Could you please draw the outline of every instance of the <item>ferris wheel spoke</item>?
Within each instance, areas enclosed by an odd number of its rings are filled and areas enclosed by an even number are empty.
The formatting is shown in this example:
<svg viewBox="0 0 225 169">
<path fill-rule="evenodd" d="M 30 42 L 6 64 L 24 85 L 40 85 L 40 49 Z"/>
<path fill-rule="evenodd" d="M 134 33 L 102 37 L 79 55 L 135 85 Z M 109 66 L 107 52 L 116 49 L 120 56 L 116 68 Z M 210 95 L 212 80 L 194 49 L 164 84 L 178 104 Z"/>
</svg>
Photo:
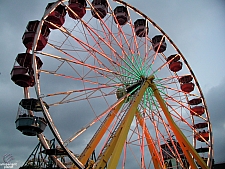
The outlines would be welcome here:
<svg viewBox="0 0 225 169">
<path fill-rule="evenodd" d="M 182 161 L 180 152 L 176 149 L 174 149 L 174 147 L 178 147 L 174 144 L 178 142 L 174 142 L 172 133 L 171 134 L 172 129 L 168 126 L 170 125 L 166 123 L 165 122 L 162 118 L 162 120 L 161 124 L 163 124 L 163 128 L 164 126 L 166 132 L 167 138 L 165 138 L 165 133 L 163 133 L 161 132 L 162 128 L 161 130 L 162 125 L 160 128 L 157 124 L 156 126 L 156 121 L 153 122 L 155 127 L 155 131 L 159 141 L 161 142 L 158 142 L 158 146 L 160 150 L 161 155 L 165 154 L 165 153 L 172 158 L 174 156 L 175 156 L 179 159 L 176 160 L 182 165 L 180 166 L 184 166 L 182 164 L 183 162 Z M 171 154 L 170 154 L 166 152 L 165 151 L 162 147 L 162 145 L 166 145 L 169 149 Z M 170 144 L 171 142 L 171 144 L 172 145 L 168 144 L 168 140 Z M 161 116 L 160 117 L 161 119 Z"/>
<path fill-rule="evenodd" d="M 132 18 L 130 14 L 130 10 L 128 7 L 128 12 L 129 18 L 130 20 L 129 21 L 129 25 L 131 28 L 133 40 L 132 38 L 133 42 L 134 40 L 133 49 L 134 53 L 137 53 L 140 57 L 141 55 L 141 53 L 139 49 L 138 40 L 135 32 L 133 23 Z"/>
<path fill-rule="evenodd" d="M 163 141 L 157 137 L 161 136 L 159 137 L 163 137 L 161 138 L 164 139 L 164 135 L 166 134 L 162 133 L 161 134 L 162 126 L 161 127 L 157 125 L 156 124 L 156 120 L 151 121 L 153 122 L 153 126 L 156 126 L 154 127 L 155 129 L 156 137 L 157 139 Z M 155 115 L 161 122 L 159 123 L 158 121 L 157 124 L 163 124 L 164 128 L 165 127 L 167 134 L 169 137 L 169 138 L 173 138 L 172 137 L 169 131 L 172 131 L 170 127 L 168 131 L 167 127 L 168 129 L 169 125 L 164 122 L 164 118 L 163 120 L 161 115 L 159 116 Z M 161 144 L 162 146 L 162 142 L 158 142 L 159 148 L 160 146 Z M 176 156 L 177 156 L 179 155 L 175 155 L 176 154 L 180 154 L 177 152 L 174 153 L 175 157 Z M 167 140 L 164 140 L 164 144 L 167 144 Z M 179 161 L 182 162 L 181 158 L 180 157 Z M 160 114 L 160 111 L 157 112 Z M 171 152 L 173 152 L 172 150 L 171 148 Z M 172 141 L 174 140 L 169 139 Z M 151 119 L 150 117 L 149 119 Z M 161 152 L 162 154 L 162 151 Z"/>
<path fill-rule="evenodd" d="M 110 44 L 107 40 L 108 39 L 103 39 L 102 36 L 101 38 L 99 34 L 97 37 L 96 33 L 97 34 L 94 29 L 95 28 L 85 27 L 86 25 L 83 26 L 87 29 L 87 30 L 89 33 L 89 34 L 95 42 L 95 43 L 101 51 L 102 52 L 104 53 L 105 52 L 104 49 L 103 50 L 100 44 L 101 43 L 102 43 L 108 47 L 114 55 L 114 56 L 118 56 L 119 54 L 117 52 Z"/>
<path fill-rule="evenodd" d="M 106 39 L 108 42 L 108 43 L 112 45 L 112 42 L 115 42 L 114 46 L 115 45 L 116 45 L 121 48 L 119 49 L 121 50 L 123 55 L 127 56 L 128 55 L 126 51 L 125 51 L 123 46 L 122 45 L 116 38 L 114 34 L 111 30 L 110 31 L 108 27 L 106 27 L 106 28 L 109 33 L 107 33 L 103 26 L 107 26 L 103 23 L 105 22 L 100 22 L 100 24 L 104 34 L 105 34 Z M 112 40 L 109 39 L 112 37 Z M 118 57 L 121 58 L 122 58 L 122 56 Z M 116 55 L 114 56 L 118 56 L 120 55 Z"/>
<path fill-rule="evenodd" d="M 94 65 L 86 64 L 84 62 L 77 60 L 75 61 L 60 57 L 60 56 L 53 55 L 46 53 L 40 52 L 38 53 L 46 56 L 51 57 L 57 60 L 64 61 L 71 63 L 76 64 L 87 67 L 92 70 L 96 72 L 101 71 L 110 73 L 114 74 L 119 75 L 119 73 L 111 70 L 112 69 L 108 69 L 106 66 L 106 68 L 102 68 Z M 101 74 L 100 72 L 99 74 Z"/>
<path fill-rule="evenodd" d="M 99 44 L 99 42 L 98 41 L 100 40 L 102 42 L 110 49 L 111 49 L 111 52 L 115 53 L 115 56 L 119 56 L 119 55 L 116 50 L 111 47 L 109 43 L 108 45 L 108 42 L 101 37 L 95 30 L 95 28 L 90 27 L 84 20 L 80 20 L 82 24 L 83 27 L 87 29 L 86 30 L 90 33 L 89 34 L 96 43 L 101 50 L 101 52 L 105 52 L 104 51 Z M 111 32 L 111 36 L 115 36 L 112 34 Z M 88 45 L 88 49 L 90 46 L 92 45 Z M 84 35 L 86 36 L 85 32 Z M 81 44 L 82 46 L 84 45 L 82 44 Z M 100 39 L 98 40 L 96 39 Z"/>
<path fill-rule="evenodd" d="M 94 99 L 108 96 L 113 95 L 115 94 L 113 93 L 109 92 L 111 93 L 98 94 L 99 92 L 99 90 L 95 90 L 87 92 L 84 89 L 84 92 L 76 96 L 71 97 L 73 96 L 70 97 L 72 98 L 65 99 L 69 96 L 71 95 L 66 95 L 68 96 L 64 97 L 59 101 L 58 102 L 49 104 L 50 106 L 63 104 L 73 102 L 85 100 L 90 99 Z"/>
<path fill-rule="evenodd" d="M 186 105 L 179 102 L 172 97 L 167 95 L 168 94 L 164 94 L 168 96 L 166 97 L 168 97 L 172 100 L 178 104 L 179 104 L 188 110 L 190 111 L 188 112 L 192 112 L 197 116 L 203 120 L 207 122 L 207 119 L 206 118 L 202 116 L 197 114 L 194 112 L 188 107 Z"/>
<path fill-rule="evenodd" d="M 114 17 L 112 18 L 116 20 L 119 33 L 118 32 L 119 35 L 122 34 L 122 38 L 121 36 L 120 38 L 125 40 L 125 42 L 128 47 L 127 49 L 128 49 L 129 52 L 130 50 L 131 54 L 134 54 L 132 50 L 131 52 L 131 47 L 130 43 L 129 43 L 125 33 L 123 30 L 121 25 L 117 23 L 119 22 L 118 21 L 115 16 L 111 6 L 109 4 L 110 12 L 111 10 L 111 15 Z M 121 46 L 124 48 L 124 45 Z"/>
<path fill-rule="evenodd" d="M 121 99 L 117 102 L 111 106 L 109 108 L 99 115 L 89 123 L 83 127 L 78 131 L 75 133 L 69 138 L 64 141 L 64 144 L 67 145 L 75 139 L 93 125 L 97 122 L 100 121 L 100 120 L 114 109 L 115 109 L 116 106 L 122 102 L 123 102 L 124 99 L 123 98 Z"/>
<path fill-rule="evenodd" d="M 154 71 L 152 74 L 154 75 L 162 69 L 166 67 L 164 66 L 167 66 L 171 61 L 167 62 L 166 62 L 156 69 Z M 153 62 L 152 65 L 154 62 L 153 60 Z"/>
<path fill-rule="evenodd" d="M 97 50 L 93 47 L 87 43 L 83 41 L 80 39 L 79 39 L 73 35 L 68 32 L 67 30 L 60 28 L 61 31 L 67 34 L 77 42 L 86 50 L 93 49 L 91 50 L 97 53 L 101 56 L 102 56 L 112 63 L 116 65 L 118 64 L 110 58 L 104 53 Z M 103 39 L 99 37 L 102 41 L 103 40 L 104 43 L 105 41 Z M 113 50 L 109 45 L 108 46 L 109 48 Z"/>
<path fill-rule="evenodd" d="M 160 157 L 158 153 L 158 151 L 154 143 L 149 131 L 148 132 L 148 127 L 146 126 L 145 117 L 143 118 L 141 118 L 139 111 L 138 113 L 137 111 L 136 116 L 143 131 L 142 136 L 142 138 L 146 138 L 147 145 L 148 145 L 151 156 L 152 156 L 154 165 L 156 169 L 158 168 L 162 168 L 163 164 L 162 163 L 163 159 L 160 159 Z M 143 141 L 145 140 L 142 140 L 142 153 L 144 153 L 144 146 Z M 143 160 L 144 158 L 144 154 L 142 158 Z M 142 167 L 143 169 L 143 165 L 142 163 Z"/>
<path fill-rule="evenodd" d="M 125 63 L 125 65 L 131 68 L 130 64 L 126 62 L 126 60 L 125 60 L 126 58 L 123 57 L 121 56 L 120 55 L 114 52 L 115 54 L 114 55 L 115 57 L 119 56 L 119 59 Z M 109 37 L 110 37 L 115 35 L 112 34 L 112 32 L 110 32 L 110 36 Z M 125 67 L 124 66 L 121 66 L 121 68 L 124 68 L 125 69 Z M 129 69 L 126 69 L 126 71 L 128 71 L 129 72 Z M 133 62 L 130 62 L 131 64 L 133 64 Z M 120 45 L 121 49 L 123 49 Z M 107 34 L 106 31 L 105 34 Z M 108 40 L 110 42 L 109 38 Z M 109 45 L 107 45 L 108 47 Z M 127 55 L 126 53 L 125 55 Z M 132 73 L 131 71 L 130 73 Z M 111 48 L 111 49 L 113 49 Z M 123 53 L 125 53 L 123 52 Z M 108 37 L 108 36 L 107 36 Z M 114 50 L 115 51 L 115 50 Z M 133 65 L 132 66 L 133 66 Z"/>
<path fill-rule="evenodd" d="M 106 24 L 105 21 L 104 21 L 101 19 L 99 19 L 99 22 L 102 24 L 100 24 L 104 33 L 107 35 L 107 32 L 106 34 L 104 27 L 103 29 L 103 25 L 109 33 L 110 35 L 110 37 L 112 37 L 116 43 L 125 54 L 127 53 L 123 50 L 123 48 L 119 42 L 116 38 L 113 33 L 110 29 Z M 88 1 L 90 0 L 87 1 L 91 8 L 95 10 L 91 3 Z M 99 15 L 96 11 L 94 11 L 98 14 L 96 15 Z M 119 56 L 118 54 L 117 56 Z"/>
<path fill-rule="evenodd" d="M 144 58 L 142 64 L 144 66 L 146 61 L 148 57 L 149 52 L 148 39 L 146 35 L 145 37 L 144 41 L 145 39 L 144 46 L 145 44 L 144 49 L 145 52 L 144 53 Z M 147 36 L 147 29 L 144 31 L 146 31 L 145 33 Z M 146 19 L 146 24 L 144 25 L 148 25 L 148 24 Z"/>
<path fill-rule="evenodd" d="M 157 83 L 158 84 L 166 85 L 168 82 L 173 81 L 174 83 L 178 81 L 176 80 L 180 78 L 176 75 L 170 75 L 166 77 L 163 77 L 157 78 L 157 76 L 155 80 Z"/>
<path fill-rule="evenodd" d="M 86 66 L 92 67 L 93 69 L 93 66 L 84 64 L 83 62 L 76 59 L 77 63 L 77 64 L 81 64 L 82 66 L 82 64 Z M 127 69 L 125 70 L 129 72 L 136 76 L 136 74 L 133 74 L 134 73 L 128 70 L 130 69 Z M 66 53 L 64 54 L 68 55 L 73 58 L 75 58 L 73 56 L 69 55 L 69 54 L 64 52 L 64 51 L 61 52 Z M 125 63 L 130 67 L 130 65 L 123 59 L 122 59 L 124 62 Z M 98 61 L 100 60 L 98 59 L 92 54 L 94 58 Z M 114 60 L 112 65 L 114 66 L 115 63 Z M 100 64 L 107 68 L 107 66 L 104 66 L 101 62 Z M 123 67 L 122 65 L 121 68 L 125 69 L 124 65 Z M 97 69 L 101 69 L 103 68 L 99 68 Z M 62 59 L 64 58 L 59 58 Z M 69 61 L 72 62 L 74 61 Z M 102 52 L 104 52 L 103 50 Z M 47 56 L 49 56 L 48 54 Z M 110 61 L 112 61 L 111 59 Z"/>
<path fill-rule="evenodd" d="M 75 77 L 62 74 L 57 73 L 50 71 L 44 70 L 39 71 L 47 74 L 51 74 L 56 76 L 65 78 L 69 79 L 76 80 L 84 82 L 91 84 L 105 85 L 100 83 L 95 81 L 90 80 L 92 79 L 92 77 L 88 77 L 85 79 L 82 77 L 77 78 Z M 119 85 L 114 85 L 117 86 L 121 86 Z M 98 76 L 101 77 L 103 76 Z"/>
</svg>

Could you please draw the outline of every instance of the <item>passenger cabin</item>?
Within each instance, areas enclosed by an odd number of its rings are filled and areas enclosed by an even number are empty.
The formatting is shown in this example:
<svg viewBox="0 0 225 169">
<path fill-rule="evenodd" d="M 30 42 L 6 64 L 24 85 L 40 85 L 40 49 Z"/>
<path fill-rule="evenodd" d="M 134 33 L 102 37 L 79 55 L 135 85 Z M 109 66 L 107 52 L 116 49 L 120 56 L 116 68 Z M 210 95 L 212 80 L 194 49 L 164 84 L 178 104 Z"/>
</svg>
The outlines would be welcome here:
<svg viewBox="0 0 225 169">
<path fill-rule="evenodd" d="M 33 62 L 32 58 L 32 54 L 28 53 L 19 53 L 17 56 L 16 61 L 20 66 L 28 68 L 32 68 L 32 63 L 33 65 L 32 61 Z M 42 67 L 43 63 L 39 57 L 37 56 L 35 56 L 36 60 L 37 69 L 40 69 Z"/>
<path fill-rule="evenodd" d="M 16 62 L 20 66 L 14 65 L 14 66 L 11 72 L 11 80 L 16 84 L 21 87 L 30 87 L 34 86 L 35 83 L 33 74 L 32 61 L 32 54 L 28 53 L 21 53 L 17 55 Z M 41 60 L 37 55 L 36 57 L 36 61 L 37 69 L 39 69 L 41 68 L 43 64 Z"/>
<path fill-rule="evenodd" d="M 64 24 L 65 20 L 66 10 L 65 6 L 64 6 L 60 4 L 60 5 L 57 6 L 49 15 L 46 19 L 46 21 L 49 21 L 44 23 L 50 28 L 53 29 L 57 29 L 57 27 L 61 27 Z M 54 3 L 48 3 L 47 8 L 46 6 L 46 11 L 50 9 L 51 9 L 51 7 L 56 3 L 52 2 Z M 51 23 L 48 23 L 49 22 Z M 55 25 L 57 26 L 54 26 Z"/>
<path fill-rule="evenodd" d="M 204 115 L 205 109 L 203 106 L 194 106 L 196 107 L 192 107 L 190 113 L 192 114 L 190 115 L 201 116 L 203 113 Z"/>
<path fill-rule="evenodd" d="M 28 50 L 31 50 L 32 48 L 35 35 L 36 32 L 39 24 L 41 22 L 37 20 L 34 21 L 29 21 L 28 25 L 27 25 L 25 33 L 23 35 L 22 39 L 23 43 Z M 46 46 L 48 39 L 48 37 L 50 33 L 50 30 L 44 23 L 41 30 L 41 33 L 37 42 L 36 50 L 39 51 L 40 51 Z"/>
<path fill-rule="evenodd" d="M 184 92 L 189 93 L 193 91 L 194 89 L 194 83 L 191 82 L 193 78 L 191 75 L 186 75 L 184 76 L 179 79 L 179 81 L 181 85 L 181 90 Z"/>
<path fill-rule="evenodd" d="M 25 114 L 23 115 L 18 115 L 20 116 L 16 119 L 15 124 L 16 122 L 16 128 L 20 131 L 25 135 L 30 136 L 36 136 L 38 134 L 42 133 L 47 125 L 47 124 L 44 118 L 41 117 L 31 116 Z"/>
<path fill-rule="evenodd" d="M 196 135 L 195 133 L 195 139 L 199 141 L 204 142 L 209 140 L 209 132 L 204 130 L 203 131 L 199 131 Z"/>
<path fill-rule="evenodd" d="M 71 18 L 75 19 L 79 19 L 83 17 L 86 13 L 86 9 L 87 3 L 86 5 L 86 0 L 69 0 L 68 5 L 71 10 L 68 9 L 68 13 Z"/>
<path fill-rule="evenodd" d="M 153 37 L 152 40 L 152 45 L 155 52 L 160 53 L 164 52 L 166 50 L 167 46 L 167 45 L 165 41 L 165 37 L 162 35 L 157 35 Z"/>
<path fill-rule="evenodd" d="M 202 105 L 198 105 L 202 103 L 202 99 L 200 98 L 194 98 L 188 101 L 188 104 L 189 102 L 191 109 L 190 107 L 190 111 L 191 115 L 194 115 L 199 116 L 203 114 L 204 114 L 205 110 L 205 109 Z"/>
<path fill-rule="evenodd" d="M 35 136 L 38 134 L 42 133 L 47 125 L 47 123 L 43 117 L 38 117 L 33 115 L 33 113 L 27 113 L 30 111 L 41 111 L 40 102 L 36 99 L 22 99 L 20 103 L 19 102 L 19 106 L 17 118 L 15 122 L 16 124 L 16 128 L 20 131 L 25 135 L 30 136 Z M 46 106 L 48 108 L 47 104 L 45 103 L 44 103 Z"/>
<path fill-rule="evenodd" d="M 202 103 L 202 99 L 200 98 L 194 98 L 190 100 L 189 99 L 188 104 L 193 105 L 197 105 L 201 103 Z"/>
<path fill-rule="evenodd" d="M 11 72 L 11 80 L 17 85 L 21 87 L 33 87 L 35 83 L 34 76 L 29 74 L 29 69 L 25 67 L 19 66 L 14 66 Z"/>
<path fill-rule="evenodd" d="M 114 20 L 116 24 L 118 23 L 120 25 L 124 25 L 128 22 L 129 18 L 128 11 L 126 7 L 122 6 L 118 6 L 114 9 L 114 14 L 115 16 Z"/>
<path fill-rule="evenodd" d="M 60 147 L 54 147 L 56 148 L 46 149 L 41 152 L 48 155 L 66 156 L 67 154 L 67 152 Z"/>
<path fill-rule="evenodd" d="M 169 69 L 174 72 L 177 72 L 181 70 L 182 68 L 182 62 L 178 60 L 180 60 L 180 55 L 176 54 L 172 55 L 171 55 L 167 58 L 167 62 L 169 62 Z"/>
<path fill-rule="evenodd" d="M 91 13 L 94 18 L 98 19 L 102 19 L 107 15 L 108 9 L 108 5 L 107 0 L 93 0 L 92 3 L 93 8 L 91 9 Z"/>
<path fill-rule="evenodd" d="M 145 19 L 137 19 L 134 23 L 134 27 L 136 36 L 140 37 L 144 37 L 148 35 L 149 29 Z"/>
<path fill-rule="evenodd" d="M 40 101 L 38 99 L 30 98 L 28 99 L 22 99 L 19 104 L 19 105 L 23 107 L 24 109 L 33 111 L 38 112 L 42 111 L 42 107 Z M 49 107 L 46 102 L 43 102 L 46 108 L 49 109 Z"/>
<path fill-rule="evenodd" d="M 209 147 L 203 147 L 195 149 L 197 153 L 202 153 L 209 152 Z"/>
<path fill-rule="evenodd" d="M 202 123 L 198 123 L 193 126 L 195 129 L 200 129 L 208 127 L 208 123 L 204 122 Z"/>
</svg>

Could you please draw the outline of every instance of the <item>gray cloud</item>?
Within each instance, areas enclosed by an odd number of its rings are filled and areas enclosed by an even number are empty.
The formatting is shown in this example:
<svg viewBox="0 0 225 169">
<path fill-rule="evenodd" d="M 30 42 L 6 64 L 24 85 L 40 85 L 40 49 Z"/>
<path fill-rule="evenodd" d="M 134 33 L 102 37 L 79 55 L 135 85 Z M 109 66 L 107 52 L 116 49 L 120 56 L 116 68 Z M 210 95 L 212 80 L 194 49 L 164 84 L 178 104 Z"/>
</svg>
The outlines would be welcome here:
<svg viewBox="0 0 225 169">
<path fill-rule="evenodd" d="M 225 107 L 224 103 L 225 97 L 225 90 L 223 86 L 225 85 L 225 79 L 223 79 L 217 86 L 213 87 L 207 92 L 206 97 L 210 114 L 210 116 L 213 128 L 214 144 L 215 158 L 215 162 L 224 162 L 224 154 L 223 156 L 225 150 L 224 146 L 222 146 L 225 139 L 225 122 L 224 113 Z"/>
</svg>

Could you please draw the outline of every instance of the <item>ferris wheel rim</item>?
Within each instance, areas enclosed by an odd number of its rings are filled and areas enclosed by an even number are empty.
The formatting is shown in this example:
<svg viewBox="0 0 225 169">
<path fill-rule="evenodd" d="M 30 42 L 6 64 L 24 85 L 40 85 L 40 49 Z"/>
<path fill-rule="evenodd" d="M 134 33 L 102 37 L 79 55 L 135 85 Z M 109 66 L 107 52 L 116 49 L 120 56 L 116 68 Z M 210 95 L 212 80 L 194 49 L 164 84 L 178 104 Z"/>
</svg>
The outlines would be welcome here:
<svg viewBox="0 0 225 169">
<path fill-rule="evenodd" d="M 125 5 L 131 8 L 134 10 L 138 11 L 139 14 L 145 18 L 157 28 L 167 39 L 176 50 L 182 58 L 184 60 L 185 64 L 188 68 L 192 75 L 195 80 L 196 83 L 199 91 L 200 91 L 202 99 L 204 103 L 206 110 L 207 117 L 208 116 L 210 116 L 209 115 L 206 104 L 205 100 L 203 95 L 199 84 L 196 77 L 193 72 L 191 68 L 183 55 L 178 48 L 165 32 L 152 21 L 151 20 L 150 18 L 145 15 L 140 11 L 128 4 L 124 2 L 119 0 L 114 0 Z M 33 63 L 34 71 L 36 72 L 35 75 L 35 81 L 37 82 L 35 86 L 37 94 L 38 97 L 41 102 L 43 107 L 45 107 L 43 102 L 41 93 L 40 92 L 40 86 L 39 81 L 37 75 L 37 71 L 35 61 L 35 59 L 32 60 L 35 62 Z M 39 31 L 37 28 L 37 32 L 39 32 L 40 34 L 41 26 L 45 20 L 43 19 L 42 22 L 39 23 Z M 36 53 L 35 50 L 35 45 L 34 45 L 32 50 L 33 56 L 35 58 Z M 68 152 L 68 154 L 70 153 L 68 149 L 62 144 L 63 145 L 59 145 L 63 148 Z M 55 134 L 55 137 L 58 138 L 59 144 L 60 143 L 63 143 L 61 139 L 59 139 L 57 135 L 59 134 Z M 36 42 L 33 44 L 37 43 L 38 35 L 37 33 L 36 38 Z M 49 118 L 46 119 L 48 119 L 48 123 L 51 124 Z M 45 14 L 43 18 L 44 18 L 49 14 Z M 80 163 L 80 168 L 84 168 L 83 167 Z M 51 127 L 56 129 L 56 127 L 52 126 Z M 79 161 L 75 161 L 78 163 L 79 163 Z M 210 119 L 209 118 L 209 117 L 206 118 Z M 211 137 L 210 141 L 212 139 Z M 213 143 L 211 142 L 210 142 L 211 144 Z M 61 3 L 60 1 L 59 3 Z M 70 156 L 72 156 L 71 154 Z"/>
</svg>

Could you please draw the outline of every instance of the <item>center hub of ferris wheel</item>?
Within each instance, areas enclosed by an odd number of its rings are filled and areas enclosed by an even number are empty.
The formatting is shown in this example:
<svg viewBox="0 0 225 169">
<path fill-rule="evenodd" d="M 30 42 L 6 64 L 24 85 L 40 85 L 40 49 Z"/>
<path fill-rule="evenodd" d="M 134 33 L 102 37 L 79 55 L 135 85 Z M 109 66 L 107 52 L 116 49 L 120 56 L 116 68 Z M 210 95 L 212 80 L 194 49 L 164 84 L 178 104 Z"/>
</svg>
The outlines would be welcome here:
<svg viewBox="0 0 225 169">
<path fill-rule="evenodd" d="M 119 99 L 128 94 L 129 95 L 127 101 L 130 99 L 130 96 L 133 96 L 141 87 L 144 83 L 146 81 L 152 81 L 154 78 L 153 74 L 152 76 L 146 78 L 145 76 L 140 76 L 140 79 L 135 82 L 134 82 L 131 84 L 125 84 L 123 88 L 121 88 L 117 89 L 116 93 L 117 99 Z"/>
<path fill-rule="evenodd" d="M 145 77 L 141 77 L 140 80 L 135 83 L 134 83 L 130 85 L 126 86 L 126 89 L 127 93 L 132 93 L 130 94 L 135 93 L 135 91 L 137 91 L 141 86 L 145 80 Z"/>
<path fill-rule="evenodd" d="M 146 80 L 148 80 L 152 73 L 151 65 L 147 65 L 150 64 L 144 60 L 140 55 L 136 54 L 132 54 L 125 57 L 122 61 L 119 68 L 115 71 L 119 72 L 118 75 L 119 73 L 118 79 L 122 85 L 121 87 L 117 89 L 116 94 L 117 99 L 119 99 L 126 95 L 129 95 L 129 98 L 135 94 L 141 87 Z"/>
</svg>

